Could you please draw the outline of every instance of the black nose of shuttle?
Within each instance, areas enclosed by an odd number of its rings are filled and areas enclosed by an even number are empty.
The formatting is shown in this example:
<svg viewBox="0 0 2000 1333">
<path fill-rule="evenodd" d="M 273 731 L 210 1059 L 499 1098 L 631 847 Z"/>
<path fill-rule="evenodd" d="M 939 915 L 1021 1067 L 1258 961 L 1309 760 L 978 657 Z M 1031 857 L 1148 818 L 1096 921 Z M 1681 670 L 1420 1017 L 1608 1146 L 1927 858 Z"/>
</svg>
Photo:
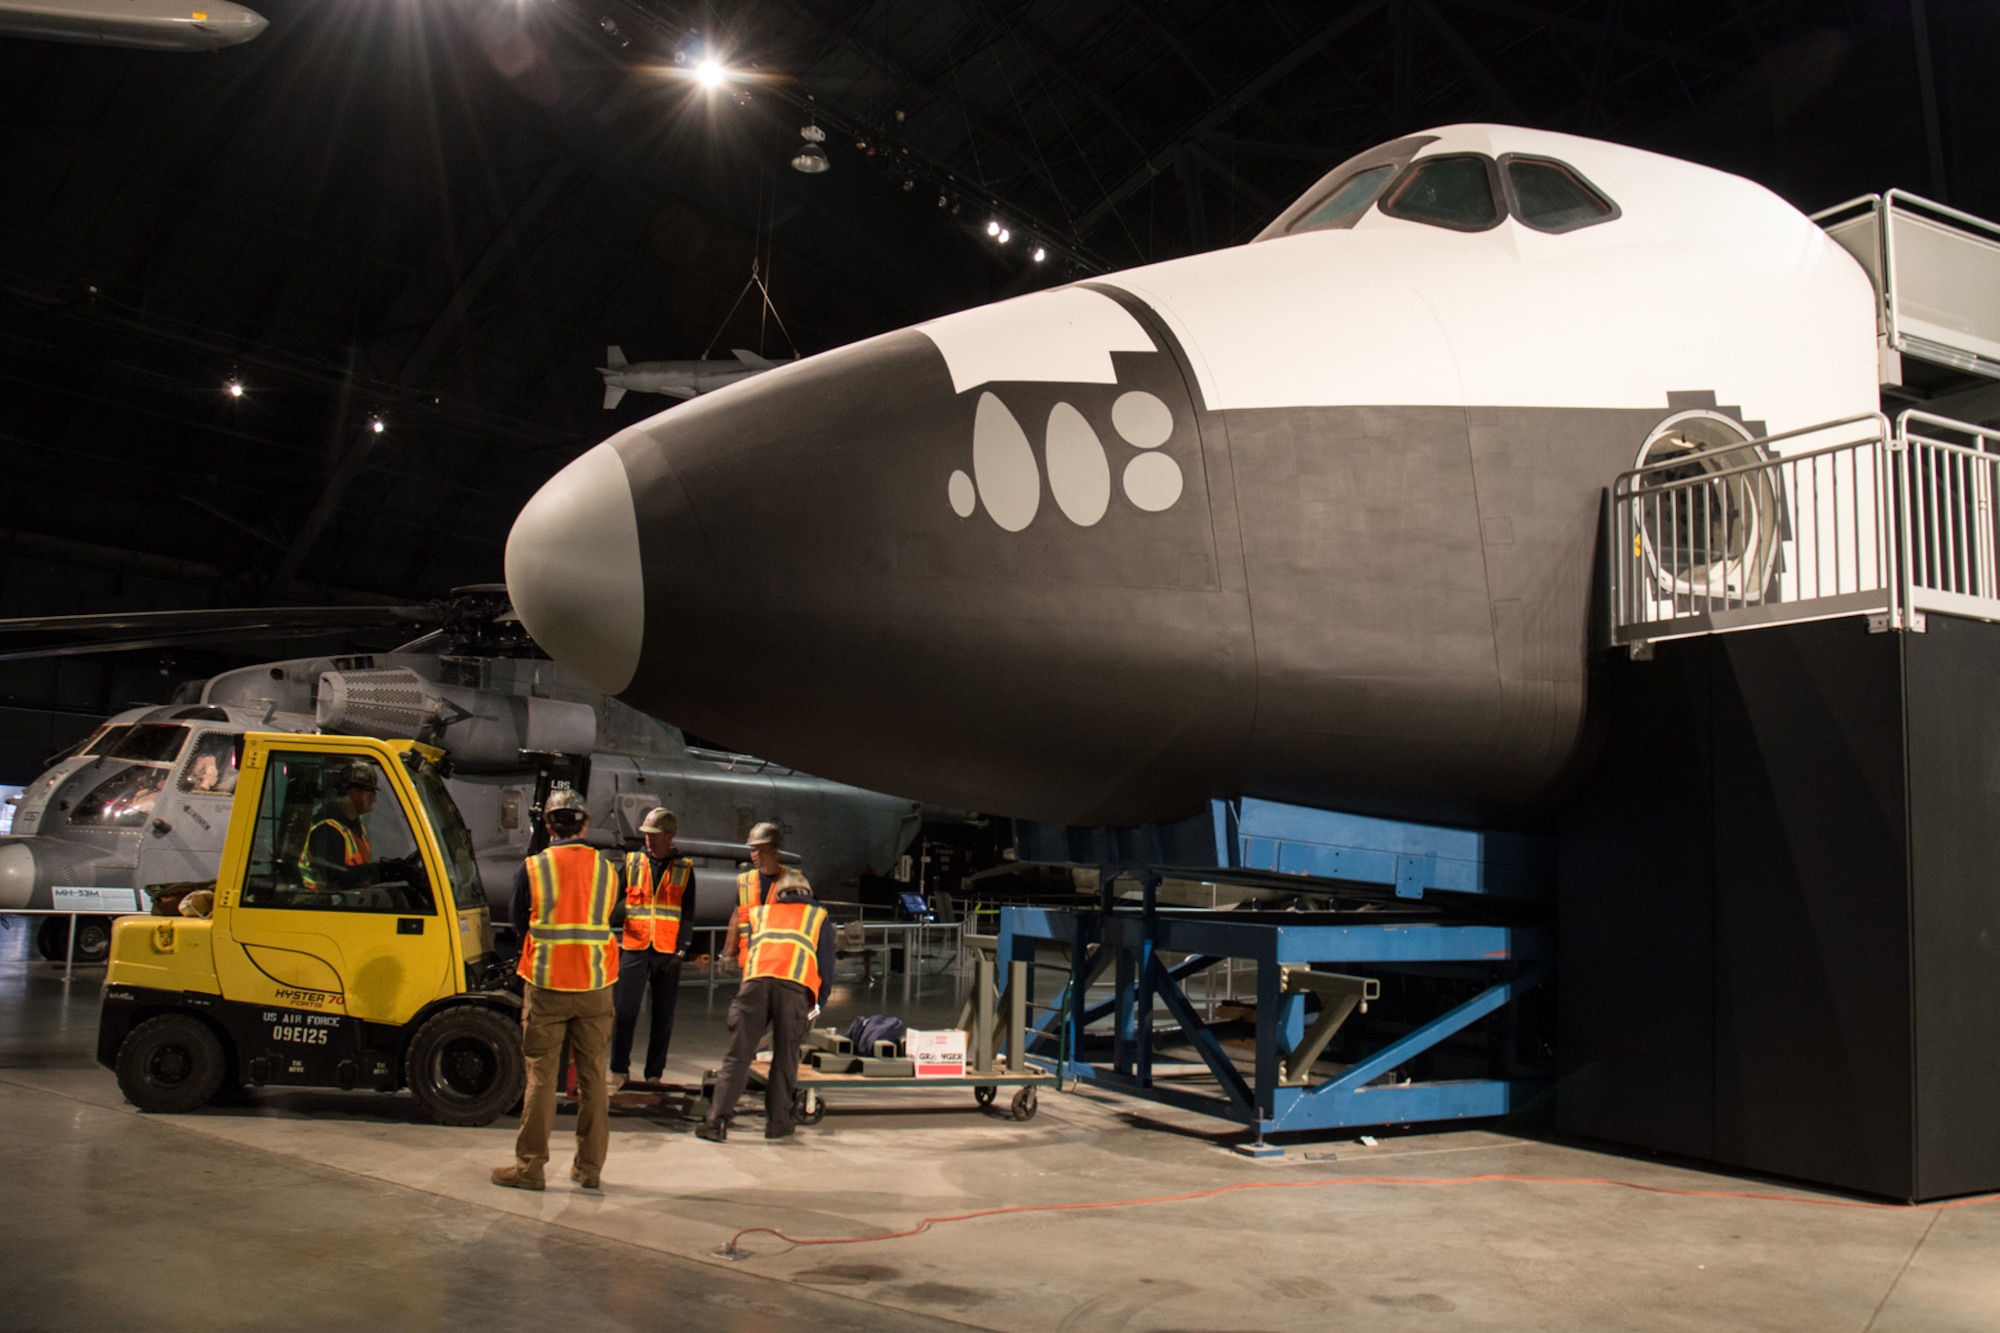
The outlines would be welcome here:
<svg viewBox="0 0 2000 1333">
<path fill-rule="evenodd" d="M 522 619 L 544 649 L 600 687 L 706 738 L 856 784 L 992 809 L 1091 823 L 1124 823 L 1200 802 L 1247 725 L 1251 675 L 1240 570 L 1217 556 L 1235 543 L 1230 505 L 1215 503 L 1212 450 L 1178 350 L 1147 310 L 1121 295 L 1074 287 L 975 310 L 796 363 L 673 408 L 589 451 L 533 497 L 510 536 L 506 574 Z"/>
</svg>

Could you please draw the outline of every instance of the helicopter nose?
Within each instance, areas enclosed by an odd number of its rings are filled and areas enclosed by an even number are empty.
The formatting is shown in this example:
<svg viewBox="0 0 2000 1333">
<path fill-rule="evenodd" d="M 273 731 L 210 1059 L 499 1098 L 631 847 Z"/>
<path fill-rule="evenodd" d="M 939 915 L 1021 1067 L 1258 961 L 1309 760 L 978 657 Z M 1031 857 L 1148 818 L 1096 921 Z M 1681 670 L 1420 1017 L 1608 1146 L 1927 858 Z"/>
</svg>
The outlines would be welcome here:
<svg viewBox="0 0 2000 1333">
<path fill-rule="evenodd" d="M 32 848 L 23 841 L 0 842 L 0 909 L 29 907 L 36 880 L 36 861 Z"/>
<path fill-rule="evenodd" d="M 614 695 L 627 688 L 638 666 L 645 637 L 644 587 L 632 486 L 614 442 L 605 442 L 578 457 L 542 487 L 521 511 L 510 533 L 505 554 L 506 583 L 516 611 L 532 637 L 547 652 L 594 687 Z"/>
</svg>

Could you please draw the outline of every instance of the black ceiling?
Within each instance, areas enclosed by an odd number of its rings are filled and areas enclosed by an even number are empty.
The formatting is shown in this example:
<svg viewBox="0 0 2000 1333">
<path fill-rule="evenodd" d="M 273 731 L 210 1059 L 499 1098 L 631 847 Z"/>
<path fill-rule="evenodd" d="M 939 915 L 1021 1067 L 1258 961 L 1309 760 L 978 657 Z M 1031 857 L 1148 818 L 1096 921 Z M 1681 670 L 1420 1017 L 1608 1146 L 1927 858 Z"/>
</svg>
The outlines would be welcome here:
<svg viewBox="0 0 2000 1333">
<path fill-rule="evenodd" d="M 1428 125 L 1491 119 L 1594 135 L 1687 157 L 1755 177 L 1807 210 L 1896 184 L 1987 216 L 2000 215 L 2000 108 L 1984 84 L 2000 39 L 2000 8 L 1980 0 L 1339 0 L 1022 0 L 772 0 L 707 6 L 603 0 L 250 0 L 272 23 L 260 40 L 209 56 L 0 41 L 0 471 L 10 503 L 0 521 L 0 616 L 285 600 L 419 599 L 497 576 L 510 518 L 543 477 L 609 432 L 666 404 L 643 394 L 606 413 L 594 368 L 611 342 L 636 359 L 696 357 L 711 345 L 811 352 L 1074 274 L 1243 241 L 1331 164 L 1370 144 Z M 61 668 L 0 663 L 0 711 L 110 706 L 159 676 L 155 658 Z M 826 128 L 831 172 L 807 177 L 787 167 L 808 117 Z M 684 73 L 706 44 L 751 76 L 707 93 Z M 739 297 L 758 257 L 789 338 Z M 167 662 L 169 678 L 216 665 L 212 654 Z M 1004 249 L 984 234 L 996 213 L 1017 235 Z M 220 392 L 233 373 L 249 388 L 240 401 Z"/>
</svg>

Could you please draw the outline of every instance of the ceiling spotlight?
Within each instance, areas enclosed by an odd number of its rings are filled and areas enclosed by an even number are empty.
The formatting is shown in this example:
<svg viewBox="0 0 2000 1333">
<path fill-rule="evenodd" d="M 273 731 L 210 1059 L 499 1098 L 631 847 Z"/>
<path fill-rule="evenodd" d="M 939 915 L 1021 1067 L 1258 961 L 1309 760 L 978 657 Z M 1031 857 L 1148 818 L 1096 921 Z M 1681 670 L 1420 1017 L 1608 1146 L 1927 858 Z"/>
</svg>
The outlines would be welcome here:
<svg viewBox="0 0 2000 1333">
<path fill-rule="evenodd" d="M 1045 261 L 1047 254 L 1045 247 L 1037 246 L 1032 253 L 1032 258 L 1034 262 L 1041 263 Z"/>
<path fill-rule="evenodd" d="M 1010 231 L 1006 228 L 1002 227 L 998 231 L 996 238 L 999 244 L 1005 245 L 1009 242 L 1011 235 Z"/>
<path fill-rule="evenodd" d="M 794 169 L 806 174 L 821 174 L 830 169 L 830 162 L 820 145 L 826 137 L 824 130 L 811 122 L 799 131 L 805 142 L 799 151 L 790 161 Z"/>
<path fill-rule="evenodd" d="M 384 420 L 378 415 L 370 417 L 369 428 L 374 434 L 380 434 L 384 432 L 386 428 Z"/>
<path fill-rule="evenodd" d="M 696 67 L 696 79 L 704 88 L 713 89 L 720 87 L 728 77 L 727 72 L 719 61 L 710 56 L 700 61 Z"/>
<path fill-rule="evenodd" d="M 244 393 L 244 386 L 239 379 L 232 377 L 224 385 L 225 392 L 231 399 L 240 399 Z"/>
<path fill-rule="evenodd" d="M 940 193 L 937 199 L 937 207 L 944 210 L 948 205 L 949 199 L 944 193 Z"/>
<path fill-rule="evenodd" d="M 991 237 L 996 237 L 1000 234 L 1001 228 L 998 220 L 989 220 L 986 230 L 987 234 Z"/>
</svg>

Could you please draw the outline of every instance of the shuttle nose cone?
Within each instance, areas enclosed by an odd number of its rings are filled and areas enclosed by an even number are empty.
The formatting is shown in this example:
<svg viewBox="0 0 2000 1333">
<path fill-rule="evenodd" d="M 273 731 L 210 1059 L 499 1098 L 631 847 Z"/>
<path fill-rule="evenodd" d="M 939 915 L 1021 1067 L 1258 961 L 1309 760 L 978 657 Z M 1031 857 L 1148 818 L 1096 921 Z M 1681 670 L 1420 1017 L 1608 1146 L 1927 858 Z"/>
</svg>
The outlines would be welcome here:
<svg viewBox="0 0 2000 1333">
<path fill-rule="evenodd" d="M 510 532 L 505 555 L 506 580 L 514 607 L 530 634 L 545 651 L 596 688 L 615 695 L 628 687 L 638 666 L 645 636 L 644 585 L 632 488 L 618 451 L 608 441 L 583 454 L 546 483 L 523 509 Z"/>
<path fill-rule="evenodd" d="M 623 432 L 550 483 L 521 516 L 508 547 L 508 577 L 523 619 L 547 652 L 627 702 L 719 743 L 864 787 L 1019 814 L 1077 815 L 1071 822 L 1134 822 L 1143 811 L 1192 808 L 1247 713 L 1242 597 L 1222 584 L 1196 405 L 1166 331 L 1109 295 L 1072 288 L 971 311 L 781 367 L 675 407 Z M 1091 756 L 1066 771 L 1056 755 Z"/>
</svg>

